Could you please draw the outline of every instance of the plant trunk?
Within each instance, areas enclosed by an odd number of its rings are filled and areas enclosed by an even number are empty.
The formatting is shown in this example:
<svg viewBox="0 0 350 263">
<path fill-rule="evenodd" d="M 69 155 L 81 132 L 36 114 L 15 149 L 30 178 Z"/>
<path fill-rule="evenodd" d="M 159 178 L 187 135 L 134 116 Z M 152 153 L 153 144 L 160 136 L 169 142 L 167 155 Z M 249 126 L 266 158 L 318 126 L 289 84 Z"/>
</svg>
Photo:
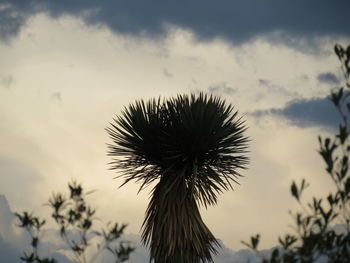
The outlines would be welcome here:
<svg viewBox="0 0 350 263">
<path fill-rule="evenodd" d="M 150 246 L 150 256 L 154 263 L 186 263 L 213 262 L 212 257 L 212 253 L 216 253 L 215 247 L 220 245 L 204 223 L 200 214 L 197 203 L 192 192 L 187 185 L 184 177 L 168 176 L 164 176 L 154 188 L 152 197 L 146 212 L 146 216 L 143 225 L 142 239 L 144 244 Z"/>
</svg>

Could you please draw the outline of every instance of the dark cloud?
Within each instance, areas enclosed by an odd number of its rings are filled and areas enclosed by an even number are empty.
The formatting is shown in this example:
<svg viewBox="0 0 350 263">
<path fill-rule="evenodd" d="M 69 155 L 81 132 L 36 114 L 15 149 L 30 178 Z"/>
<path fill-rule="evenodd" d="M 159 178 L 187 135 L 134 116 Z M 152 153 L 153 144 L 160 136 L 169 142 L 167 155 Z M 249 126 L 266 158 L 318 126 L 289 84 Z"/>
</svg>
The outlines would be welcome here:
<svg viewBox="0 0 350 263">
<path fill-rule="evenodd" d="M 82 17 L 88 24 L 102 24 L 114 31 L 135 35 L 147 35 L 160 37 L 167 31 L 167 25 L 173 25 L 193 30 L 198 38 L 204 40 L 221 37 L 237 43 L 241 43 L 257 36 L 275 32 L 286 32 L 288 36 L 305 37 L 326 36 L 350 36 L 347 21 L 350 8 L 350 0 L 312 0 L 306 1 L 302 0 L 288 1 L 272 0 L 268 1 L 252 0 L 241 0 L 233 1 L 229 0 L 215 1 L 210 0 L 194 1 L 180 0 L 176 1 L 156 0 L 150 2 L 133 0 L 126 1 L 120 0 L 102 0 L 98 1 L 88 0 L 26 0 L 0 0 L 0 34 L 1 38 L 17 33 L 28 17 L 39 12 L 45 12 L 54 18 L 65 14 Z"/>
<path fill-rule="evenodd" d="M 11 263 L 20 263 L 24 261 L 20 260 L 20 251 L 19 251 L 8 243 L 4 241 L 0 234 L 0 253 L 2 262 Z"/>
<path fill-rule="evenodd" d="M 318 81 L 322 83 L 331 84 L 339 84 L 340 82 L 340 81 L 337 76 L 333 73 L 329 72 L 324 72 L 326 73 L 320 73 L 317 77 Z"/>
<path fill-rule="evenodd" d="M 25 22 L 28 17 L 31 13 L 29 10 L 26 12 L 20 12 L 18 6 L 14 7 L 8 2 L 10 1 L 0 1 L 0 38 L 4 40 L 8 39 L 11 36 L 16 35 L 19 31 L 21 27 Z"/>
<path fill-rule="evenodd" d="M 332 103 L 329 98 L 311 98 L 313 99 L 305 100 L 307 99 L 293 101 L 287 104 L 285 108 L 279 109 L 272 109 L 261 111 L 256 111 L 251 114 L 256 117 L 260 117 L 268 115 L 279 116 L 287 119 L 291 121 L 295 125 L 301 127 L 321 126 L 330 129 L 334 129 L 338 126 L 341 121 L 340 116 L 336 109 Z"/>
<path fill-rule="evenodd" d="M 8 240 L 13 239 L 13 233 L 12 224 L 15 219 L 14 215 L 11 211 L 7 200 L 5 196 L 0 194 L 0 248 L 1 262 L 16 263 L 21 262 L 20 257 L 20 251 L 12 244 Z"/>
</svg>

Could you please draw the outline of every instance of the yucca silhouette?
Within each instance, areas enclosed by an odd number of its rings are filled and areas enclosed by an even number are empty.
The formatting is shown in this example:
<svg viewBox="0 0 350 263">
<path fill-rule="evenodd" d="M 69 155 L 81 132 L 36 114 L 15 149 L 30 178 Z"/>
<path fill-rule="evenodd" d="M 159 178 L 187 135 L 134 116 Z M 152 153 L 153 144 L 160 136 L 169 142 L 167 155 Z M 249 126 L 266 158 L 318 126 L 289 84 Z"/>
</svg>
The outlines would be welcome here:
<svg viewBox="0 0 350 263">
<path fill-rule="evenodd" d="M 212 254 L 216 252 L 216 248 L 219 244 L 202 220 L 198 206 L 202 205 L 206 207 L 217 203 L 217 195 L 225 190 L 232 188 L 232 182 L 236 182 L 240 175 L 239 170 L 246 167 L 248 159 L 245 155 L 247 148 L 248 138 L 244 136 L 245 126 L 232 105 L 226 105 L 224 101 L 217 97 L 202 94 L 196 95 L 181 95 L 167 99 L 152 99 L 146 102 L 141 100 L 134 103 L 125 108 L 121 115 L 114 120 L 106 130 L 114 142 L 108 145 L 108 154 L 113 157 L 110 168 L 122 172 L 120 176 L 125 178 L 123 185 L 131 180 L 141 183 L 140 190 L 151 183 L 157 181 L 152 191 L 152 196 L 146 212 L 142 228 L 142 239 L 144 244 L 150 247 L 150 261 L 157 263 L 189 263 L 212 262 Z"/>
</svg>

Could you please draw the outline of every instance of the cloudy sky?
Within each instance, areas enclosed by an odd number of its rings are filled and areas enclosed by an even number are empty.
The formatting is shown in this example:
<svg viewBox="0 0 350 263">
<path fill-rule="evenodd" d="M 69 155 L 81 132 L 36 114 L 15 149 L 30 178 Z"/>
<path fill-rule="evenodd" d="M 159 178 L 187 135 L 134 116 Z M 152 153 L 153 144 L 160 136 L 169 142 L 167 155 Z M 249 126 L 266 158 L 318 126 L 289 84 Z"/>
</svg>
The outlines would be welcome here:
<svg viewBox="0 0 350 263">
<path fill-rule="evenodd" d="M 225 246 L 216 262 L 235 262 L 248 256 L 240 241 L 249 239 L 252 234 L 262 233 L 262 249 L 272 248 L 281 233 L 293 231 L 289 226 L 292 221 L 287 211 L 298 208 L 288 192 L 291 180 L 305 178 L 311 183 L 309 195 L 327 193 L 331 186 L 318 153 L 317 135 L 331 133 L 339 119 L 327 97 L 331 89 L 341 84 L 343 80 L 338 60 L 333 53 L 334 43 L 350 44 L 348 18 L 349 0 L 241 1 L 136 1 L 48 0 L 0 1 L 0 248 L 9 258 L 7 262 L 17 262 L 13 256 L 25 246 L 21 233 L 15 227 L 12 212 L 27 210 L 42 216 L 49 216 L 45 203 L 52 191 L 64 191 L 69 180 L 76 179 L 88 189 L 96 189 L 90 201 L 98 210 L 99 217 L 106 222 L 111 220 L 128 223 L 127 234 L 136 243 L 149 197 L 147 189 L 137 195 L 138 185 L 132 183 L 119 189 L 122 180 L 113 179 L 116 174 L 109 170 L 106 143 L 110 142 L 104 128 L 123 108 L 134 100 L 202 92 L 212 93 L 235 105 L 249 126 L 247 134 L 251 139 L 250 152 L 251 163 L 235 189 L 222 195 L 217 206 L 201 210 L 205 221 L 214 234 Z M 139 255 L 132 258 L 134 263 L 147 263 L 140 248 Z M 48 228 L 54 226 L 49 219 Z"/>
</svg>

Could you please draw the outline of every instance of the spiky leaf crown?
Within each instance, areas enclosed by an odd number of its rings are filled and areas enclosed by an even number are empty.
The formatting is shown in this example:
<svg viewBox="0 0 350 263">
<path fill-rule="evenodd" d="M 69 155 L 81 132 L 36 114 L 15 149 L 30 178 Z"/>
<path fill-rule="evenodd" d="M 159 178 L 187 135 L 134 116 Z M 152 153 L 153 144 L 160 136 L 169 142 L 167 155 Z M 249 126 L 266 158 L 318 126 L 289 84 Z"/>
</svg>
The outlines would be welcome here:
<svg viewBox="0 0 350 263">
<path fill-rule="evenodd" d="M 184 179 L 199 202 L 205 205 L 216 203 L 216 194 L 232 187 L 231 182 L 237 182 L 237 177 L 241 175 L 238 170 L 246 167 L 249 159 L 245 156 L 248 139 L 244 134 L 246 128 L 243 121 L 239 118 L 232 105 L 227 105 L 224 101 L 217 97 L 202 94 L 197 95 L 182 95 L 164 100 L 158 99 L 152 99 L 146 102 L 139 100 L 125 108 L 121 116 L 116 118 L 106 130 L 114 143 L 108 145 L 109 149 L 108 154 L 114 158 L 111 164 L 111 169 L 119 170 L 126 179 L 124 184 L 131 180 L 142 182 L 140 189 L 162 176 L 171 177 L 175 180 L 180 178 Z"/>
</svg>

